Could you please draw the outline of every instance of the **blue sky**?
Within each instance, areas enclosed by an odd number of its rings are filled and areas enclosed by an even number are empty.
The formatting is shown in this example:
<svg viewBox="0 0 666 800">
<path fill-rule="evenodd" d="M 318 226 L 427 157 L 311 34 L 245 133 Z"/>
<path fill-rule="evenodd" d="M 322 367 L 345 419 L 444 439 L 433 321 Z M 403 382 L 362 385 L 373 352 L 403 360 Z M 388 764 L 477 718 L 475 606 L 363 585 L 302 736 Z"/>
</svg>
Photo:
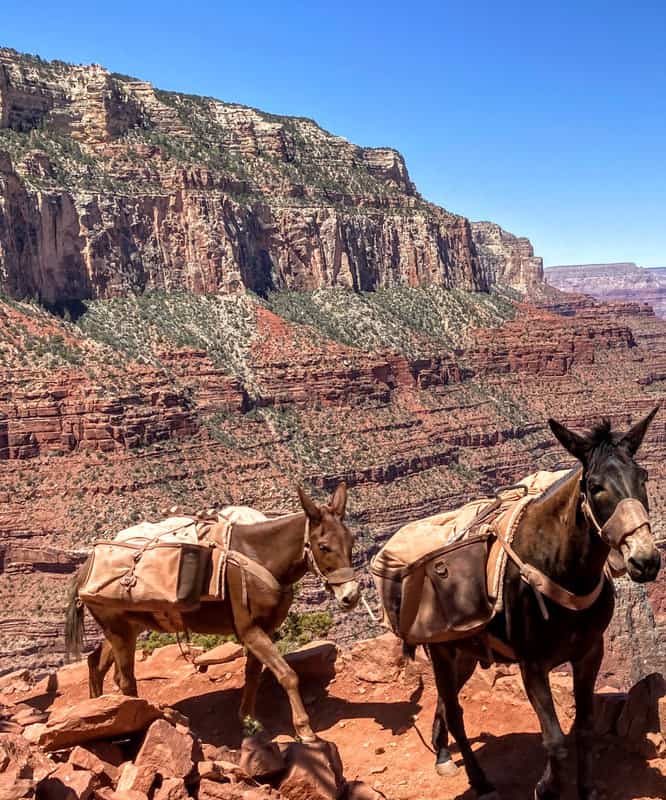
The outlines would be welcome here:
<svg viewBox="0 0 666 800">
<path fill-rule="evenodd" d="M 361 2 L 216 2 L 155 0 L 103 3 L 64 0 L 58 2 L 3 3 L 0 43 L 20 50 L 78 63 L 98 62 L 113 70 L 144 78 L 163 88 L 209 95 L 279 113 L 312 117 L 327 129 L 365 146 L 392 145 L 403 152 L 413 178 L 424 197 L 473 219 L 492 219 L 515 233 L 529 236 L 547 264 L 632 260 L 644 265 L 666 265 L 666 3 L 660 2 L 512 2 Z"/>
</svg>

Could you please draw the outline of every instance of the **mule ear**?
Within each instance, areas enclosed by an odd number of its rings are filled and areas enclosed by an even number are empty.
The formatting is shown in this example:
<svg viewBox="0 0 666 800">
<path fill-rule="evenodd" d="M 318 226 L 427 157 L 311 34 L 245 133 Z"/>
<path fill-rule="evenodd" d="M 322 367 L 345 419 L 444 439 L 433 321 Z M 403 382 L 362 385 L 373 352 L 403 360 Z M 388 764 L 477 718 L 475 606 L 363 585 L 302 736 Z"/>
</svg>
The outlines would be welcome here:
<svg viewBox="0 0 666 800">
<path fill-rule="evenodd" d="M 301 504 L 306 514 L 311 521 L 316 523 L 321 520 L 321 512 L 318 506 L 305 491 L 300 485 L 297 488 L 298 493 Z"/>
<path fill-rule="evenodd" d="M 345 482 L 343 480 L 337 487 L 329 504 L 333 513 L 342 519 L 345 514 L 347 499 L 347 487 Z"/>
<path fill-rule="evenodd" d="M 640 447 L 649 426 L 660 407 L 658 404 L 646 417 L 634 425 L 620 440 L 620 444 L 625 444 L 633 457 Z"/>
<path fill-rule="evenodd" d="M 586 439 L 582 436 L 568 429 L 564 425 L 551 418 L 547 421 L 553 434 L 568 452 L 581 461 L 583 462 L 589 449 L 589 445 Z"/>
</svg>

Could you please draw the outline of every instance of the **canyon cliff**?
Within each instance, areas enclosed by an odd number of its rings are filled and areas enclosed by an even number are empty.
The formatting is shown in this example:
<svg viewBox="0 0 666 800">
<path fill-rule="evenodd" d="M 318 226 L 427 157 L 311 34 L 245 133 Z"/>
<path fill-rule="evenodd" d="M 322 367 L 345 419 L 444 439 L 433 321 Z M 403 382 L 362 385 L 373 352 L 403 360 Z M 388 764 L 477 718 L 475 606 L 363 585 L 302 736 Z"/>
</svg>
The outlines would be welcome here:
<svg viewBox="0 0 666 800">
<path fill-rule="evenodd" d="M 99 66 L 72 66 L 0 49 L 0 288 L 15 297 L 35 296 L 52 305 L 152 289 L 231 292 L 247 289 L 263 294 L 272 289 L 310 289 L 339 286 L 362 290 L 394 286 L 438 285 L 469 290 L 487 290 L 488 282 L 475 248 L 469 221 L 423 200 L 414 188 L 401 155 L 391 148 L 363 148 L 330 134 L 309 119 L 277 116 L 239 105 L 155 89 L 146 82 L 111 73 Z"/>
</svg>

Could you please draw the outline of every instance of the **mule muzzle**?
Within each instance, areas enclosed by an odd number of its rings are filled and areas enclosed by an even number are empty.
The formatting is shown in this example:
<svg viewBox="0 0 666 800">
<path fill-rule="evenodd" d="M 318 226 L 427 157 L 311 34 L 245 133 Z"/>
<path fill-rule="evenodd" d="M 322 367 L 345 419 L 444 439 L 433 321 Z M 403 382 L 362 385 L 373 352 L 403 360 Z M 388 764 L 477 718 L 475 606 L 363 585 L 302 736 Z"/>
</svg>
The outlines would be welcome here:
<svg viewBox="0 0 666 800">
<path fill-rule="evenodd" d="M 628 574 L 633 581 L 640 583 L 655 581 L 661 566 L 661 556 L 655 544 L 650 525 L 648 513 L 644 505 L 638 499 L 628 498 L 619 502 L 614 512 L 600 530 L 600 537 L 614 550 L 621 553 Z"/>
<path fill-rule="evenodd" d="M 354 609 L 360 600 L 361 594 L 360 586 L 357 580 L 353 579 L 337 584 L 329 584 L 340 608 L 344 611 L 350 611 Z"/>
</svg>

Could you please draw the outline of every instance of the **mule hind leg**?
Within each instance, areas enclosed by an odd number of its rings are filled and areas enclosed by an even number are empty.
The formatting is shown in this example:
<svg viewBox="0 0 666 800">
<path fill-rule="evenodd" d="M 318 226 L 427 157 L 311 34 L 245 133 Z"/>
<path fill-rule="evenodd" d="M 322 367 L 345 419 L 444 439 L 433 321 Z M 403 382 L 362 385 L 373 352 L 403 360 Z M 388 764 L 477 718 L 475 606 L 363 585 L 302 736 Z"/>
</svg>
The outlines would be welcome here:
<svg viewBox="0 0 666 800">
<path fill-rule="evenodd" d="M 444 702 L 442 698 L 438 693 L 436 710 L 433 721 L 431 742 L 436 754 L 436 760 L 435 769 L 438 774 L 445 777 L 451 777 L 458 772 L 458 768 L 453 760 L 448 746 L 449 734 L 446 722 L 446 714 Z M 474 671 L 477 661 L 475 657 L 459 653 L 457 664 L 457 689 L 460 691 Z"/>
<path fill-rule="evenodd" d="M 136 640 L 139 631 L 129 623 L 120 623 L 105 631 L 106 636 L 112 650 L 116 668 L 116 681 L 122 693 L 129 696 L 138 696 L 134 667 L 135 663 Z"/>
<path fill-rule="evenodd" d="M 90 698 L 96 698 L 103 694 L 103 690 L 104 678 L 114 661 L 113 651 L 109 641 L 105 638 L 102 642 L 94 651 L 90 653 L 87 659 L 89 678 L 89 694 Z"/>
<path fill-rule="evenodd" d="M 453 736 L 461 753 L 470 784 L 480 798 L 498 798 L 495 788 L 488 780 L 473 752 L 465 731 L 462 709 L 458 697 L 459 690 L 473 672 L 476 661 L 456 652 L 456 648 L 446 644 L 434 644 L 429 647 L 438 693 L 443 703 L 446 726 Z"/>
</svg>

